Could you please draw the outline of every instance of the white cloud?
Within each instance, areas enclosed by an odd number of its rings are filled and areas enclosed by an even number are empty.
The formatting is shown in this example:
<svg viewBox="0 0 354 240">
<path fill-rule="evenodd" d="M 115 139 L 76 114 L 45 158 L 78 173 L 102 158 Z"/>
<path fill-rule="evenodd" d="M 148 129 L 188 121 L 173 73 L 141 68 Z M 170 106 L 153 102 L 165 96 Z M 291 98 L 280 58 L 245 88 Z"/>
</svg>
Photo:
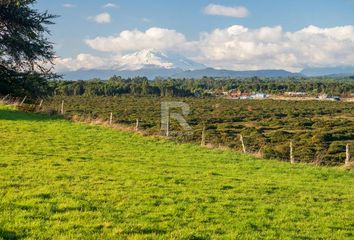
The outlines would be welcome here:
<svg viewBox="0 0 354 240">
<path fill-rule="evenodd" d="M 95 56 L 88 54 L 80 53 L 82 54 L 78 54 L 75 58 L 56 58 L 54 62 L 56 70 L 60 72 L 71 71 L 75 71 L 81 69 L 108 69 L 112 67 L 112 59 L 108 57 L 101 57 Z"/>
<path fill-rule="evenodd" d="M 108 3 L 104 5 L 103 4 L 103 8 L 118 8 L 118 5 L 117 5 L 113 3 Z"/>
<path fill-rule="evenodd" d="M 157 51 L 153 49 L 149 49 L 136 52 L 131 54 L 127 54 L 123 55 L 119 54 L 108 55 L 99 57 L 88 54 L 80 53 L 77 57 L 73 58 L 59 58 L 55 59 L 56 70 L 62 72 L 73 71 L 83 69 L 105 69 L 128 70 L 137 70 L 142 68 L 148 65 L 153 65 L 165 68 L 196 69 L 201 69 L 205 67 L 203 65 L 195 63 L 194 62 L 184 58 L 183 56 L 169 52 L 168 53 Z"/>
<path fill-rule="evenodd" d="M 215 67 L 235 69 L 264 69 L 268 68 L 277 69 L 284 69 L 296 71 L 306 67 L 321 67 L 343 65 L 353 65 L 354 61 L 354 26 L 347 26 L 331 28 L 319 28 L 314 26 L 310 26 L 299 31 L 293 32 L 285 32 L 280 26 L 272 27 L 265 27 L 254 29 L 249 29 L 242 26 L 236 25 L 225 29 L 217 29 L 209 33 L 203 33 L 198 44 L 201 53 L 198 58 L 205 63 Z"/>
<path fill-rule="evenodd" d="M 262 69 L 283 69 L 297 72 L 306 67 L 321 67 L 354 66 L 354 26 L 342 26 L 330 28 L 321 28 L 314 26 L 309 26 L 300 30 L 291 32 L 284 31 L 282 26 L 264 27 L 252 29 L 237 25 L 222 29 L 216 29 L 210 32 L 202 33 L 197 41 L 188 41 L 183 34 L 171 29 L 151 28 L 145 31 L 133 30 L 124 31 L 114 36 L 102 37 L 86 40 L 87 44 L 94 49 L 111 55 L 103 57 L 97 57 L 86 54 L 82 54 L 75 58 L 59 59 L 59 65 L 69 68 L 107 68 L 124 64 L 131 59 L 120 57 L 126 53 L 148 49 L 178 52 L 211 67 L 239 70 Z"/>
<path fill-rule="evenodd" d="M 96 50 L 107 52 L 114 52 L 135 51 L 145 49 L 171 50 L 181 50 L 187 48 L 190 43 L 187 43 L 185 36 L 183 34 L 173 30 L 161 28 L 154 28 L 156 27 L 148 29 L 144 32 L 137 30 L 127 30 L 120 33 L 118 35 L 106 37 L 98 37 L 93 39 L 89 39 L 85 41 L 90 47 Z"/>
<path fill-rule="evenodd" d="M 217 15 L 230 17 L 239 18 L 244 18 L 248 16 L 250 14 L 249 13 L 248 9 L 242 6 L 240 6 L 230 7 L 221 5 L 213 4 L 209 4 L 209 5 L 205 7 L 204 12 L 205 14 L 210 15 Z"/>
<path fill-rule="evenodd" d="M 67 3 L 63 4 L 63 7 L 68 8 L 72 8 L 76 7 L 76 6 L 70 3 Z"/>
<path fill-rule="evenodd" d="M 105 12 L 106 13 L 103 13 L 99 14 L 94 17 L 90 17 L 89 19 L 93 19 L 96 23 L 104 24 L 102 23 L 110 23 L 111 21 L 111 16 L 110 14 Z"/>
</svg>

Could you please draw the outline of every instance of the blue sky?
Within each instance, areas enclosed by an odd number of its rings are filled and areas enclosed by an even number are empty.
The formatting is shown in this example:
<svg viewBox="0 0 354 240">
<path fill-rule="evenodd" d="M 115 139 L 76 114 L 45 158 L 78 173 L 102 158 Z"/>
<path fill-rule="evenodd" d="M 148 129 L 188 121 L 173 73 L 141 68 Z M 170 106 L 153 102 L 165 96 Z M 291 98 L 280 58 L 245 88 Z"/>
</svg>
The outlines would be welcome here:
<svg viewBox="0 0 354 240">
<path fill-rule="evenodd" d="M 321 29 L 329 29 L 337 27 L 354 25 L 354 0 L 299 0 L 295 1 L 273 0 L 228 0 L 216 1 L 194 0 L 102 0 L 69 0 L 65 1 L 61 0 L 52 1 L 46 0 L 38 0 L 36 7 L 42 10 L 47 10 L 51 13 L 59 15 L 55 25 L 51 27 L 52 35 L 51 40 L 56 43 L 57 54 L 62 58 L 74 58 L 80 54 L 88 54 L 98 57 L 107 56 L 107 52 L 88 45 L 85 40 L 100 37 L 111 37 L 119 35 L 122 31 L 127 30 L 131 31 L 136 30 L 143 32 L 151 28 L 156 28 L 173 30 L 184 35 L 187 42 L 200 41 L 201 33 L 211 33 L 216 29 L 226 29 L 235 25 L 245 27 L 251 31 L 265 27 L 272 27 L 281 26 L 283 32 L 296 32 L 313 25 Z M 229 16 L 221 16 L 224 14 L 206 14 L 206 7 L 211 4 L 228 7 L 241 7 L 248 10 L 246 16 L 237 17 Z M 217 67 L 223 67 L 219 58 L 213 59 L 212 54 L 205 53 L 192 55 L 189 50 L 187 54 L 194 58 Z M 109 15 L 110 19 L 99 23 L 94 20 L 96 16 L 104 13 Z M 122 55 L 129 50 L 133 51 L 136 49 L 124 49 L 124 51 L 116 51 L 115 55 Z M 300 63 L 288 68 L 299 68 L 307 63 Z M 228 62 L 225 67 L 231 67 L 230 56 L 226 58 Z M 241 56 L 234 68 L 240 66 Z M 239 39 L 233 39 L 228 41 L 242 41 Z M 257 68 L 262 67 L 256 64 L 253 64 Z M 111 7 L 103 7 L 109 3 Z M 246 65 L 251 66 L 252 62 Z"/>
</svg>

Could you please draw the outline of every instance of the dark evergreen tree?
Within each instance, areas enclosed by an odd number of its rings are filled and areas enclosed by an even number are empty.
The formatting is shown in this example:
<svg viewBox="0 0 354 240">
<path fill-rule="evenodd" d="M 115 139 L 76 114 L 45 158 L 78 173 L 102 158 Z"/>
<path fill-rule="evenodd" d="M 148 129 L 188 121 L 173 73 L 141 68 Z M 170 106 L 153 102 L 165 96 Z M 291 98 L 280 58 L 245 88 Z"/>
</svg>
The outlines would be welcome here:
<svg viewBox="0 0 354 240">
<path fill-rule="evenodd" d="M 34 8 L 35 0 L 0 0 L 0 90 L 0 94 L 12 94 L 17 96 L 21 96 L 25 95 L 33 97 L 47 94 L 48 90 L 48 85 L 47 80 L 56 76 L 52 73 L 54 55 L 53 46 L 47 37 L 50 33 L 48 27 L 49 25 L 53 24 L 52 19 L 57 17 L 46 12 L 40 12 Z"/>
</svg>

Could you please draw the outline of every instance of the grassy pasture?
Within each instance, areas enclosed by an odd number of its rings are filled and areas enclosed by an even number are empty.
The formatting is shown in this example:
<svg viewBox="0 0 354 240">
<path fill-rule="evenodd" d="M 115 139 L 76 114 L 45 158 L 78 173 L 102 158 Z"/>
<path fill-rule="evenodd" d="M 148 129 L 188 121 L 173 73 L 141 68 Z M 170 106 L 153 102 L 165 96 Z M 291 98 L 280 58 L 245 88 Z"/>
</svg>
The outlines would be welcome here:
<svg viewBox="0 0 354 240">
<path fill-rule="evenodd" d="M 291 165 L 287 163 L 269 160 L 258 160 L 229 151 L 204 149 L 190 144 L 183 144 L 116 131 L 102 126 L 93 126 L 70 122 L 56 117 L 21 112 L 0 105 L 0 239 L 275 239 L 354 239 L 354 173 L 337 168 L 319 167 L 303 164 Z"/>
<path fill-rule="evenodd" d="M 130 126 L 134 126 L 137 118 L 140 119 L 140 128 L 150 135 L 165 134 L 160 131 L 161 115 L 161 102 L 177 101 L 187 103 L 190 107 L 190 113 L 186 118 L 192 129 L 192 135 L 178 135 L 174 138 L 180 142 L 201 143 L 201 134 L 204 124 L 206 128 L 206 143 L 215 146 L 224 146 L 241 152 L 242 148 L 239 136 L 242 133 L 247 151 L 267 159 L 277 159 L 285 161 L 289 161 L 290 148 L 288 143 L 293 142 L 295 160 L 300 162 L 315 163 L 323 165 L 343 165 L 346 157 L 346 144 L 351 144 L 351 155 L 354 156 L 354 103 L 323 101 L 286 101 L 264 100 L 234 100 L 218 98 L 171 98 L 121 95 L 112 97 L 101 97 L 85 96 L 67 97 L 59 96 L 46 100 L 43 106 L 43 111 L 52 112 L 59 110 L 63 99 L 65 103 L 65 112 L 67 116 L 73 115 L 85 118 L 98 118 L 108 120 L 111 112 L 113 113 L 113 121 Z M 171 131 L 183 132 L 176 121 L 171 121 Z M 180 112 L 179 108 L 171 111 Z"/>
</svg>

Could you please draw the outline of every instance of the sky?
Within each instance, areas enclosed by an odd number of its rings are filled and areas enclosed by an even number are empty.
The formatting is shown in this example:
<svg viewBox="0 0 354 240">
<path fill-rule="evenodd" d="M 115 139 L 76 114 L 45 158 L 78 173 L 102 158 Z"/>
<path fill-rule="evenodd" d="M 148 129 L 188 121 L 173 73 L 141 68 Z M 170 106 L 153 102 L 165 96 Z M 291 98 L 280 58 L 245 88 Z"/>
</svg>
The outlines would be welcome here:
<svg viewBox="0 0 354 240">
<path fill-rule="evenodd" d="M 196 0 L 39 0 L 34 7 L 42 11 L 47 10 L 51 13 L 61 16 L 54 20 L 56 24 L 50 27 L 51 33 L 50 40 L 55 43 L 55 50 L 58 57 L 55 62 L 58 71 L 71 71 L 83 68 L 88 69 L 97 69 L 114 68 L 125 63 L 125 55 L 146 49 L 152 49 L 164 52 L 175 52 L 210 67 L 237 70 L 272 69 L 282 69 L 299 72 L 302 68 L 319 67 L 354 66 L 354 0 L 299 0 L 295 1 L 273 0 L 224 0 L 218 1 Z"/>
</svg>

